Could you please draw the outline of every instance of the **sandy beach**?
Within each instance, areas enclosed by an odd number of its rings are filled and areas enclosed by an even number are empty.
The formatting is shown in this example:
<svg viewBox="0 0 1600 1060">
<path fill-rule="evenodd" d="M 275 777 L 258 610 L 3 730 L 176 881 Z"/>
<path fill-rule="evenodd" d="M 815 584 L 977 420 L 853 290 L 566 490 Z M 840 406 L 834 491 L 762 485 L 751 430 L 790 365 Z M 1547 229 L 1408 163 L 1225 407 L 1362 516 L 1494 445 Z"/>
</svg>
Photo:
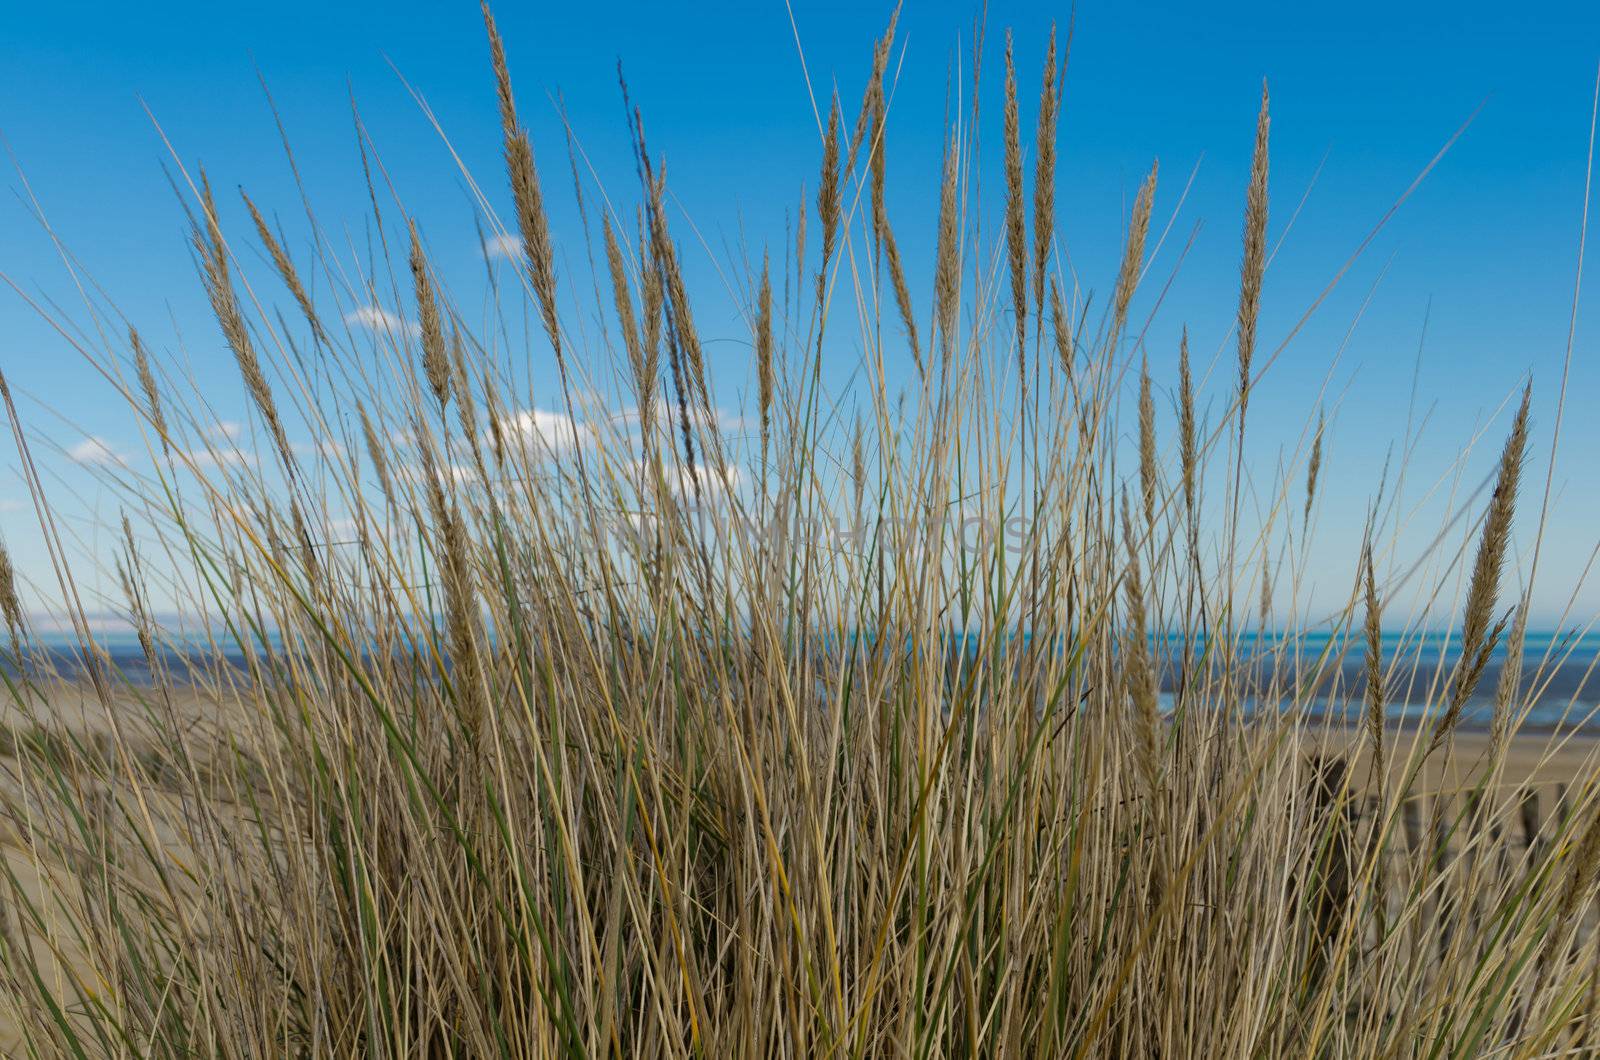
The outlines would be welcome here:
<svg viewBox="0 0 1600 1060">
<path fill-rule="evenodd" d="M 1571 784 L 1600 766 L 1600 739 L 1595 734 L 1525 730 L 1513 735 L 1506 750 L 1501 786 L 1506 787 L 1554 788 Z M 1461 731 L 1426 757 L 1410 790 L 1414 796 L 1458 792 L 1479 774 L 1490 752 L 1491 736 L 1483 731 Z M 1308 734 L 1309 744 L 1332 751 L 1353 751 L 1354 778 L 1360 784 L 1370 779 L 1371 742 L 1367 732 L 1342 727 Z M 1386 755 L 1391 786 L 1399 783 L 1417 755 L 1426 750 L 1426 732 L 1419 743 L 1417 729 L 1390 727 L 1386 732 Z"/>
<path fill-rule="evenodd" d="M 166 755 L 145 714 L 151 706 L 126 689 L 111 693 L 116 727 L 90 685 L 66 682 L 37 700 L 26 714 L 9 701 L 0 706 L 0 797 L 7 806 L 0 822 L 0 857 L 22 891 L 48 915 L 57 902 L 78 903 L 82 898 L 50 853 L 42 854 L 43 871 L 35 864 L 18 817 L 29 801 L 17 767 L 18 748 L 72 737 L 87 750 L 101 777 L 117 775 L 117 731 L 145 781 L 144 800 L 170 823 L 158 828 L 175 865 L 189 859 L 192 848 L 160 807 L 173 810 L 163 776 Z M 1577 796 L 1568 790 L 1600 766 L 1600 736 L 1530 730 L 1517 733 L 1508 746 L 1500 788 L 1519 795 L 1507 805 L 1507 826 L 1515 844 L 1529 825 L 1515 823 L 1515 806 L 1536 833 Z M 1428 819 L 1425 808 L 1441 797 L 1448 808 L 1479 772 L 1491 745 L 1487 732 L 1464 730 L 1425 758 L 1408 793 L 1407 831 Z M 197 763 L 205 761 L 207 747 L 225 756 L 229 732 L 238 734 L 249 721 L 223 698 L 194 688 L 168 692 L 164 705 L 188 732 Z M 1309 725 L 1302 734 L 1303 754 L 1352 754 L 1352 781 L 1363 803 L 1372 797 L 1370 733 L 1355 728 Z M 97 963 L 88 959 L 83 940 L 72 937 L 61 924 L 25 932 L 47 976 L 63 976 L 69 967 L 84 975 Z M 1385 732 L 1392 792 L 1423 747 L 1415 727 L 1392 727 Z M 11 1055 L 23 1044 L 16 1013 L 0 1013 L 0 1054 Z M 225 817 L 238 808 L 223 807 Z"/>
</svg>

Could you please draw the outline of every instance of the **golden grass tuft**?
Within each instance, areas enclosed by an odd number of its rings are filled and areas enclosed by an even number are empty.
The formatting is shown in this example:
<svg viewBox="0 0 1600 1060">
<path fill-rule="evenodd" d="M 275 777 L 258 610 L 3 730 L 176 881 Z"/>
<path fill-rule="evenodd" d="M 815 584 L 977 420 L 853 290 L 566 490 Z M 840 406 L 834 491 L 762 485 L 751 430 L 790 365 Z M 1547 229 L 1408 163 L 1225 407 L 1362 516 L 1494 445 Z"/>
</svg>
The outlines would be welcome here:
<svg viewBox="0 0 1600 1060">
<path fill-rule="evenodd" d="M 941 371 L 947 371 L 954 358 L 961 283 L 960 233 L 958 227 L 958 197 L 959 155 L 953 136 L 947 134 L 937 227 L 937 240 L 934 271 L 934 309 L 941 361 Z"/>
<path fill-rule="evenodd" d="M 822 228 L 821 257 L 816 280 L 816 303 L 821 314 L 817 328 L 817 355 L 820 359 L 823 324 L 826 318 L 828 271 L 832 263 L 841 224 L 843 201 L 839 129 L 841 119 L 839 101 L 836 94 L 832 100 L 823 141 L 823 153 L 816 206 L 818 218 Z"/>
<path fill-rule="evenodd" d="M 1057 64 L 1056 29 L 1051 25 L 1039 103 L 1035 147 L 1034 198 L 1033 208 L 1034 222 L 1033 298 L 1038 310 L 1041 328 L 1045 306 L 1045 290 L 1054 235 L 1057 134 L 1059 119 L 1059 92 Z"/>
<path fill-rule="evenodd" d="M 3 542 L 0 542 L 0 617 L 3 617 L 9 629 L 14 633 L 20 630 L 23 624 L 23 612 L 15 583 L 15 574 L 10 555 Z"/>
<path fill-rule="evenodd" d="M 414 222 L 409 225 L 410 247 L 409 260 L 418 310 L 418 327 L 422 348 L 424 376 L 441 412 L 450 399 L 450 365 L 440 316 L 419 235 Z"/>
<path fill-rule="evenodd" d="M 764 253 L 757 305 L 755 347 L 762 454 L 766 453 L 770 444 L 771 420 L 775 383 L 773 317 L 773 297 L 769 261 Z"/>
<path fill-rule="evenodd" d="M 1197 510 L 1197 477 L 1199 458 L 1194 402 L 1194 390 L 1188 348 L 1188 333 L 1185 327 L 1180 338 L 1179 383 L 1179 437 L 1183 503 L 1187 518 L 1193 523 Z"/>
<path fill-rule="evenodd" d="M 1388 774 L 1385 742 L 1386 711 L 1385 678 L 1382 661 L 1382 611 L 1376 580 L 1370 541 L 1363 550 L 1362 574 L 1363 580 L 1365 655 L 1364 661 L 1365 683 L 1365 720 L 1372 747 L 1374 777 L 1378 778 L 1380 795 Z"/>
<path fill-rule="evenodd" d="M 1438 720 L 1431 746 L 1436 747 L 1453 733 L 1498 640 L 1504 620 L 1491 629 L 1498 598 L 1500 578 L 1510 537 L 1527 435 L 1532 383 L 1524 388 L 1522 398 L 1500 458 L 1493 495 L 1485 515 L 1469 584 L 1461 633 L 1460 661 L 1453 672 L 1447 708 Z"/>
<path fill-rule="evenodd" d="M 1313 505 L 1334 506 L 1319 407 L 1277 452 L 1308 455 L 1302 499 L 1293 462 L 1258 463 L 1229 419 L 1272 374 L 1254 355 L 1265 265 L 1267 111 L 1264 93 L 1248 196 L 1238 326 L 1239 363 L 1209 427 L 1186 326 L 1179 341 L 1168 453 L 1155 423 L 1163 360 L 1130 317 L 1147 263 L 1157 170 L 1141 183 L 1114 274 L 1091 276 L 1053 219 L 1061 66 L 1048 38 L 1028 213 L 1016 72 L 1031 38 L 1007 35 L 1003 92 L 977 92 L 983 25 L 952 93 L 937 172 L 904 175 L 938 197 L 927 260 L 903 258 L 887 219 L 906 194 L 884 162 L 895 20 L 875 43 L 860 112 L 846 129 L 836 94 L 820 127 L 821 171 L 784 237 L 745 231 L 724 256 L 686 229 L 637 107 L 626 105 L 633 164 L 613 182 L 580 168 L 545 200 L 494 18 L 483 11 L 509 187 L 484 192 L 481 234 L 504 197 L 527 255 L 468 294 L 401 211 L 379 212 L 374 172 L 412 198 L 358 126 L 368 214 L 377 254 L 347 254 L 244 200 L 283 308 L 248 288 L 202 173 L 190 232 L 220 335 L 189 336 L 181 356 L 233 358 L 246 408 L 283 463 L 191 458 L 190 440 L 223 437 L 226 396 L 200 390 L 157 332 L 56 319 L 144 425 L 147 453 L 86 471 L 126 515 L 87 534 L 0 378 L 10 433 L 51 566 L 36 576 L 0 545 L 0 703 L 0 1053 L 38 1057 L 922 1057 L 1592 1056 L 1600 849 L 1600 740 L 1529 735 L 1558 664 L 1521 663 L 1529 594 L 1521 596 L 1493 700 L 1477 691 L 1500 648 L 1500 592 L 1531 421 L 1524 390 L 1471 557 L 1412 545 L 1415 510 L 1378 485 L 1359 542 L 1310 542 Z M 349 291 L 415 299 L 416 327 L 377 344 L 322 330 L 299 276 L 349 278 Z M 1457 650 L 1438 652 L 1404 599 L 1444 600 L 1467 582 Z M 1558 757 L 1568 785 L 1544 821 L 1527 807 Z M 134 634 L 126 647 L 96 639 L 105 594 Z M 557 259 L 590 261 L 593 283 L 557 285 Z M 1355 450 L 1339 461 L 1341 504 L 1362 480 Z M 567 193 L 584 199 L 573 234 L 552 227 Z M 587 253 L 596 209 L 605 259 Z M 59 587 L 39 619 L 23 606 Z M 74 546 L 108 537 L 105 559 Z"/>
<path fill-rule="evenodd" d="M 1070 378 L 1073 373 L 1073 346 L 1070 326 L 1057 281 L 1052 277 L 1050 281 L 1050 306 L 1053 342 L 1056 350 L 1058 363 L 1062 371 Z"/>
<path fill-rule="evenodd" d="M 563 350 L 558 318 L 554 247 L 544 206 L 543 192 L 528 135 L 518 120 L 504 45 L 486 0 L 482 6 L 499 103 L 505 159 L 526 266 L 539 308 L 541 320 L 557 361 L 565 375 Z"/>
<path fill-rule="evenodd" d="M 1313 437 L 1312 446 L 1307 466 L 1305 498 L 1302 516 L 1303 525 L 1308 526 L 1316 495 L 1318 482 L 1322 467 L 1325 426 L 1323 412 L 1319 409 L 1316 429 Z"/>
<path fill-rule="evenodd" d="M 146 404 L 146 412 L 160 442 L 164 453 L 170 451 L 170 439 L 161 401 L 159 388 L 155 378 L 148 353 L 137 330 L 129 328 L 129 340 L 134 353 L 137 378 Z"/>
<path fill-rule="evenodd" d="M 1153 540 L 1158 500 L 1158 460 L 1155 430 L 1155 408 L 1148 359 L 1144 357 L 1141 361 L 1138 406 L 1139 440 L 1139 474 L 1146 532 Z"/>
<path fill-rule="evenodd" d="M 1025 405 L 1027 392 L 1026 329 L 1028 316 L 1027 255 L 1022 157 L 1016 80 L 1011 33 L 1007 31 L 1005 47 L 1004 118 L 1005 238 L 1009 266 L 1019 375 Z"/>
<path fill-rule="evenodd" d="M 1252 380 L 1252 369 L 1266 263 L 1266 235 L 1268 211 L 1268 151 L 1270 123 L 1268 90 L 1264 81 L 1246 198 L 1240 293 L 1236 322 L 1239 381 L 1239 417 L 1241 439 Z"/>
<path fill-rule="evenodd" d="M 327 343 L 327 335 L 305 287 L 291 258 L 271 229 L 255 203 L 241 188 L 240 195 L 250 215 L 258 235 L 280 277 L 288 289 L 311 329 L 313 338 L 322 343 Z"/>
<path fill-rule="evenodd" d="M 1118 274 L 1113 300 L 1110 346 L 1115 347 L 1125 330 L 1128 311 L 1143 270 L 1145 244 L 1148 234 L 1158 171 L 1158 163 L 1154 163 L 1136 198 L 1129 221 L 1122 264 Z"/>
<path fill-rule="evenodd" d="M 202 227 L 197 227 L 191 238 L 202 265 L 202 274 L 213 311 L 236 362 L 250 395 L 267 426 L 285 468 L 292 473 L 295 463 L 270 384 L 265 376 L 231 278 L 228 248 L 223 236 L 209 181 L 203 170 L 200 175 L 201 185 Z"/>
</svg>

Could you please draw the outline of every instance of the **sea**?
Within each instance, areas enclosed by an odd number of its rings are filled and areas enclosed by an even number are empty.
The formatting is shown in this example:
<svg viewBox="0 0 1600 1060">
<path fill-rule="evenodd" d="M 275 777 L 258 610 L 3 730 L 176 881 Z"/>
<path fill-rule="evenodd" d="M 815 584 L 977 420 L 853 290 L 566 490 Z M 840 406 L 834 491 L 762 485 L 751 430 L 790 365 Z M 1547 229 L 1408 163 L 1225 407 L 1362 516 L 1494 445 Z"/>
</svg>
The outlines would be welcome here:
<svg viewBox="0 0 1600 1060">
<path fill-rule="evenodd" d="M 1359 632 L 1245 632 L 1237 635 L 1236 665 L 1253 676 L 1244 687 L 1274 687 L 1278 704 L 1294 698 L 1309 712 L 1355 722 L 1364 711 L 1365 641 Z M 1525 711 L 1524 728 L 1599 727 L 1600 697 L 1600 631 L 1529 631 L 1522 645 L 1518 702 Z M 1438 709 L 1461 655 L 1459 636 L 1453 631 L 1386 632 L 1381 639 L 1387 713 L 1392 722 L 1408 722 Z M 235 646 L 219 645 L 195 636 L 170 640 L 160 649 L 162 670 L 175 682 L 214 671 L 219 664 L 243 670 L 245 655 Z M 127 682 L 138 685 L 152 682 L 150 665 L 134 632 L 96 628 L 92 633 L 99 654 Z M 1176 699 L 1179 665 L 1187 649 L 1192 658 L 1208 650 L 1203 638 L 1186 643 L 1179 633 L 1154 633 L 1148 641 L 1158 663 L 1163 705 L 1169 711 Z M 1488 727 L 1502 673 L 1510 660 L 1504 637 L 1494 648 L 1462 716 L 1463 727 Z M 29 642 L 51 671 L 68 680 L 86 677 L 86 658 L 75 636 L 64 632 L 43 632 Z M 1028 635 L 1014 634 L 998 639 L 977 632 L 951 632 L 943 648 L 948 662 L 983 651 L 1012 650 Z M 0 652 L 0 672 L 14 680 L 17 674 L 9 652 Z M 1250 713 L 1270 704 L 1249 701 L 1244 708 Z M 268 632 L 265 640 L 277 648 L 277 636 Z M 831 641 L 841 648 L 855 638 Z"/>
</svg>

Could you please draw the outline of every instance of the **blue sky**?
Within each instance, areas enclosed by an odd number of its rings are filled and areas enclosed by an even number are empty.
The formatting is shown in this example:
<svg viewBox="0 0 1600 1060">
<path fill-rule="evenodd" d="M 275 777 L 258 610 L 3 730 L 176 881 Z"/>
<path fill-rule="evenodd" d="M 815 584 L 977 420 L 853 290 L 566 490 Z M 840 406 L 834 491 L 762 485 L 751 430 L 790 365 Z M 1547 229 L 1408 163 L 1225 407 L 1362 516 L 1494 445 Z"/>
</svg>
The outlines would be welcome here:
<svg viewBox="0 0 1600 1060">
<path fill-rule="evenodd" d="M 1062 247 L 1087 287 L 1109 291 L 1129 202 L 1153 157 L 1163 168 L 1155 215 L 1164 222 L 1197 164 L 1193 188 L 1151 275 L 1164 278 L 1192 225 L 1201 224 L 1194 248 L 1148 337 L 1155 372 L 1172 378 L 1178 327 L 1188 323 L 1199 363 L 1224 350 L 1212 396 L 1228 377 L 1243 188 L 1261 78 L 1272 84 L 1272 239 L 1277 239 L 1320 166 L 1320 174 L 1268 277 L 1261 343 L 1272 350 L 1421 168 L 1475 110 L 1472 125 L 1290 346 L 1252 404 L 1253 457 L 1270 467 L 1281 443 L 1291 451 L 1325 384 L 1332 418 L 1320 541 L 1326 592 L 1342 596 L 1371 485 L 1407 419 L 1413 378 L 1427 427 L 1412 471 L 1418 489 L 1435 479 L 1530 371 L 1536 391 L 1531 489 L 1541 488 L 1570 311 L 1600 28 L 1600 13 L 1587 4 L 1482 5 L 1116 4 L 1080 2 L 1060 130 Z M 299 206 L 256 75 L 264 76 L 282 112 L 322 223 L 359 240 L 365 202 L 347 97 L 352 91 L 386 165 L 445 275 L 467 279 L 481 271 L 470 202 L 454 165 L 399 78 L 423 95 L 480 181 L 504 206 L 496 116 L 481 24 L 474 3 L 11 4 L 0 40 L 0 134 L 62 240 L 159 347 L 176 349 L 179 334 L 195 374 L 229 415 L 244 412 L 232 364 L 205 311 L 148 107 L 185 163 L 203 162 L 228 201 L 236 184 L 291 223 Z M 743 238 L 777 248 L 802 180 L 814 188 L 818 140 L 794 35 L 818 90 L 835 83 L 852 109 L 890 4 L 794 2 L 794 27 L 783 3 L 589 3 L 498 6 L 525 117 L 550 186 L 558 235 L 576 231 L 560 126 L 548 95 L 560 92 L 593 166 L 632 203 L 633 180 L 614 65 L 620 58 L 678 198 L 715 250 Z M 900 22 L 905 54 L 888 133 L 894 221 L 913 263 L 929 252 L 948 72 L 968 54 L 975 4 L 910 2 Z M 10 291 L 0 291 L 0 360 L 32 424 L 69 448 L 89 433 L 132 451 L 139 440 L 114 394 Z M 1559 613 L 1600 532 L 1592 457 L 1600 442 L 1600 359 L 1594 294 L 1582 298 L 1554 511 L 1536 601 L 1546 621 Z M 21 199 L 22 175 L 8 165 L 0 208 L 0 270 L 25 289 L 72 304 L 69 280 Z M 988 6 L 987 143 L 997 145 L 999 35 L 1015 30 L 1027 129 L 1050 21 L 1067 22 L 1069 6 L 994 1 Z M 28 574 L 43 574 L 43 560 L 7 442 L 0 450 L 0 529 Z M 733 341 L 711 345 L 713 370 L 728 393 L 745 384 L 745 350 Z M 51 471 L 93 511 L 99 497 L 89 472 L 52 457 Z M 1510 415 L 1501 411 L 1463 477 L 1475 485 L 1492 459 Z M 736 318 L 714 299 L 701 323 L 710 338 L 744 339 Z M 1330 379 L 1330 361 L 1369 292 L 1372 299 Z M 565 249 L 568 272 L 588 283 L 579 243 Z M 700 251 L 690 277 L 715 285 L 715 270 Z M 1600 592 L 1584 592 L 1577 615 L 1600 611 Z"/>
</svg>

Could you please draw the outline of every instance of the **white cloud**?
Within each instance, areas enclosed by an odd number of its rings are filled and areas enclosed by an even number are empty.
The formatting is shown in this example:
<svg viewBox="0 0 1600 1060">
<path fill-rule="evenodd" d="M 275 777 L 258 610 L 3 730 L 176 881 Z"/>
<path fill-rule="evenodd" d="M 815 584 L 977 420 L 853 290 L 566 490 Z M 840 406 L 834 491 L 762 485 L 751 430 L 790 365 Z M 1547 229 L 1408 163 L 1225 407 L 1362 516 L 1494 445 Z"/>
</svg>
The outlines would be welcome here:
<svg viewBox="0 0 1600 1060">
<path fill-rule="evenodd" d="M 442 465 L 435 464 L 435 469 L 440 476 L 442 485 L 447 483 L 456 487 L 468 487 L 480 484 L 482 480 L 477 472 L 472 466 L 458 463 L 446 463 Z M 419 484 L 425 480 L 425 466 L 421 464 L 405 464 L 400 466 L 400 474 L 411 482 Z"/>
<path fill-rule="evenodd" d="M 361 527 L 357 520 L 348 517 L 328 520 L 323 524 L 319 538 L 315 538 L 318 547 L 333 551 L 348 549 L 360 543 Z"/>
<path fill-rule="evenodd" d="M 538 443 L 553 451 L 562 451 L 572 448 L 575 435 L 580 443 L 592 437 L 591 430 L 563 414 L 546 410 L 532 409 L 517 412 L 501 421 L 502 430 L 512 438 L 528 443 Z"/>
<path fill-rule="evenodd" d="M 319 456 L 329 459 L 336 459 L 345 456 L 345 449 L 343 445 L 336 441 L 326 439 L 318 442 L 296 442 L 291 444 L 291 449 L 299 456 Z"/>
<path fill-rule="evenodd" d="M 86 466 L 109 465 L 125 465 L 127 461 L 125 456 L 116 450 L 110 442 L 98 436 L 88 436 L 67 450 L 67 456 L 74 462 Z"/>
<path fill-rule="evenodd" d="M 720 431 L 724 433 L 731 433 L 740 431 L 746 428 L 750 421 L 747 417 L 740 413 L 717 409 L 712 412 L 709 419 L 704 411 L 691 412 L 691 420 L 703 429 L 713 425 Z"/>
<path fill-rule="evenodd" d="M 522 257 L 524 252 L 523 242 L 519 236 L 508 234 L 490 236 L 485 242 L 484 251 L 487 257 L 491 259 L 513 259 Z"/>
<path fill-rule="evenodd" d="M 256 455 L 252 452 L 231 448 L 215 448 L 211 449 L 198 449 L 186 451 L 183 456 L 199 469 L 217 469 L 253 466 L 257 461 Z"/>
<path fill-rule="evenodd" d="M 384 332 L 401 335 L 417 335 L 420 330 L 417 325 L 396 314 L 374 305 L 366 305 L 358 308 L 345 315 L 344 319 L 347 324 L 376 332 Z"/>
<path fill-rule="evenodd" d="M 738 487 L 741 477 L 740 469 L 730 466 L 720 469 L 714 469 L 702 464 L 695 464 L 692 477 L 686 468 L 678 468 L 678 493 L 683 494 L 692 494 L 694 485 L 698 484 L 703 495 L 718 495 Z"/>
<path fill-rule="evenodd" d="M 23 510 L 26 506 L 23 501 L 7 498 L 0 498 L 0 513 L 5 513 L 19 511 Z"/>
<path fill-rule="evenodd" d="M 741 481 L 741 472 L 739 468 L 731 465 L 719 470 L 697 462 L 691 474 L 688 468 L 676 464 L 665 469 L 665 475 L 668 486 L 680 498 L 693 498 L 698 484 L 700 497 L 707 499 L 719 497 L 737 488 Z M 647 465 L 634 463 L 635 470 L 643 474 Z"/>
<path fill-rule="evenodd" d="M 713 428 L 725 435 L 735 436 L 741 432 L 745 432 L 757 422 L 744 414 L 723 409 L 715 409 L 708 413 L 701 408 L 689 411 L 689 418 L 692 425 L 701 431 Z M 675 405 L 668 403 L 659 403 L 656 407 L 656 424 L 658 429 L 665 428 L 675 433 L 678 429 L 679 415 Z M 611 422 L 632 427 L 639 423 L 640 415 L 637 408 L 629 407 L 610 414 Z"/>
<path fill-rule="evenodd" d="M 206 432 L 213 437 L 230 440 L 238 439 L 244 432 L 243 424 L 236 421 L 219 421 Z"/>
</svg>

